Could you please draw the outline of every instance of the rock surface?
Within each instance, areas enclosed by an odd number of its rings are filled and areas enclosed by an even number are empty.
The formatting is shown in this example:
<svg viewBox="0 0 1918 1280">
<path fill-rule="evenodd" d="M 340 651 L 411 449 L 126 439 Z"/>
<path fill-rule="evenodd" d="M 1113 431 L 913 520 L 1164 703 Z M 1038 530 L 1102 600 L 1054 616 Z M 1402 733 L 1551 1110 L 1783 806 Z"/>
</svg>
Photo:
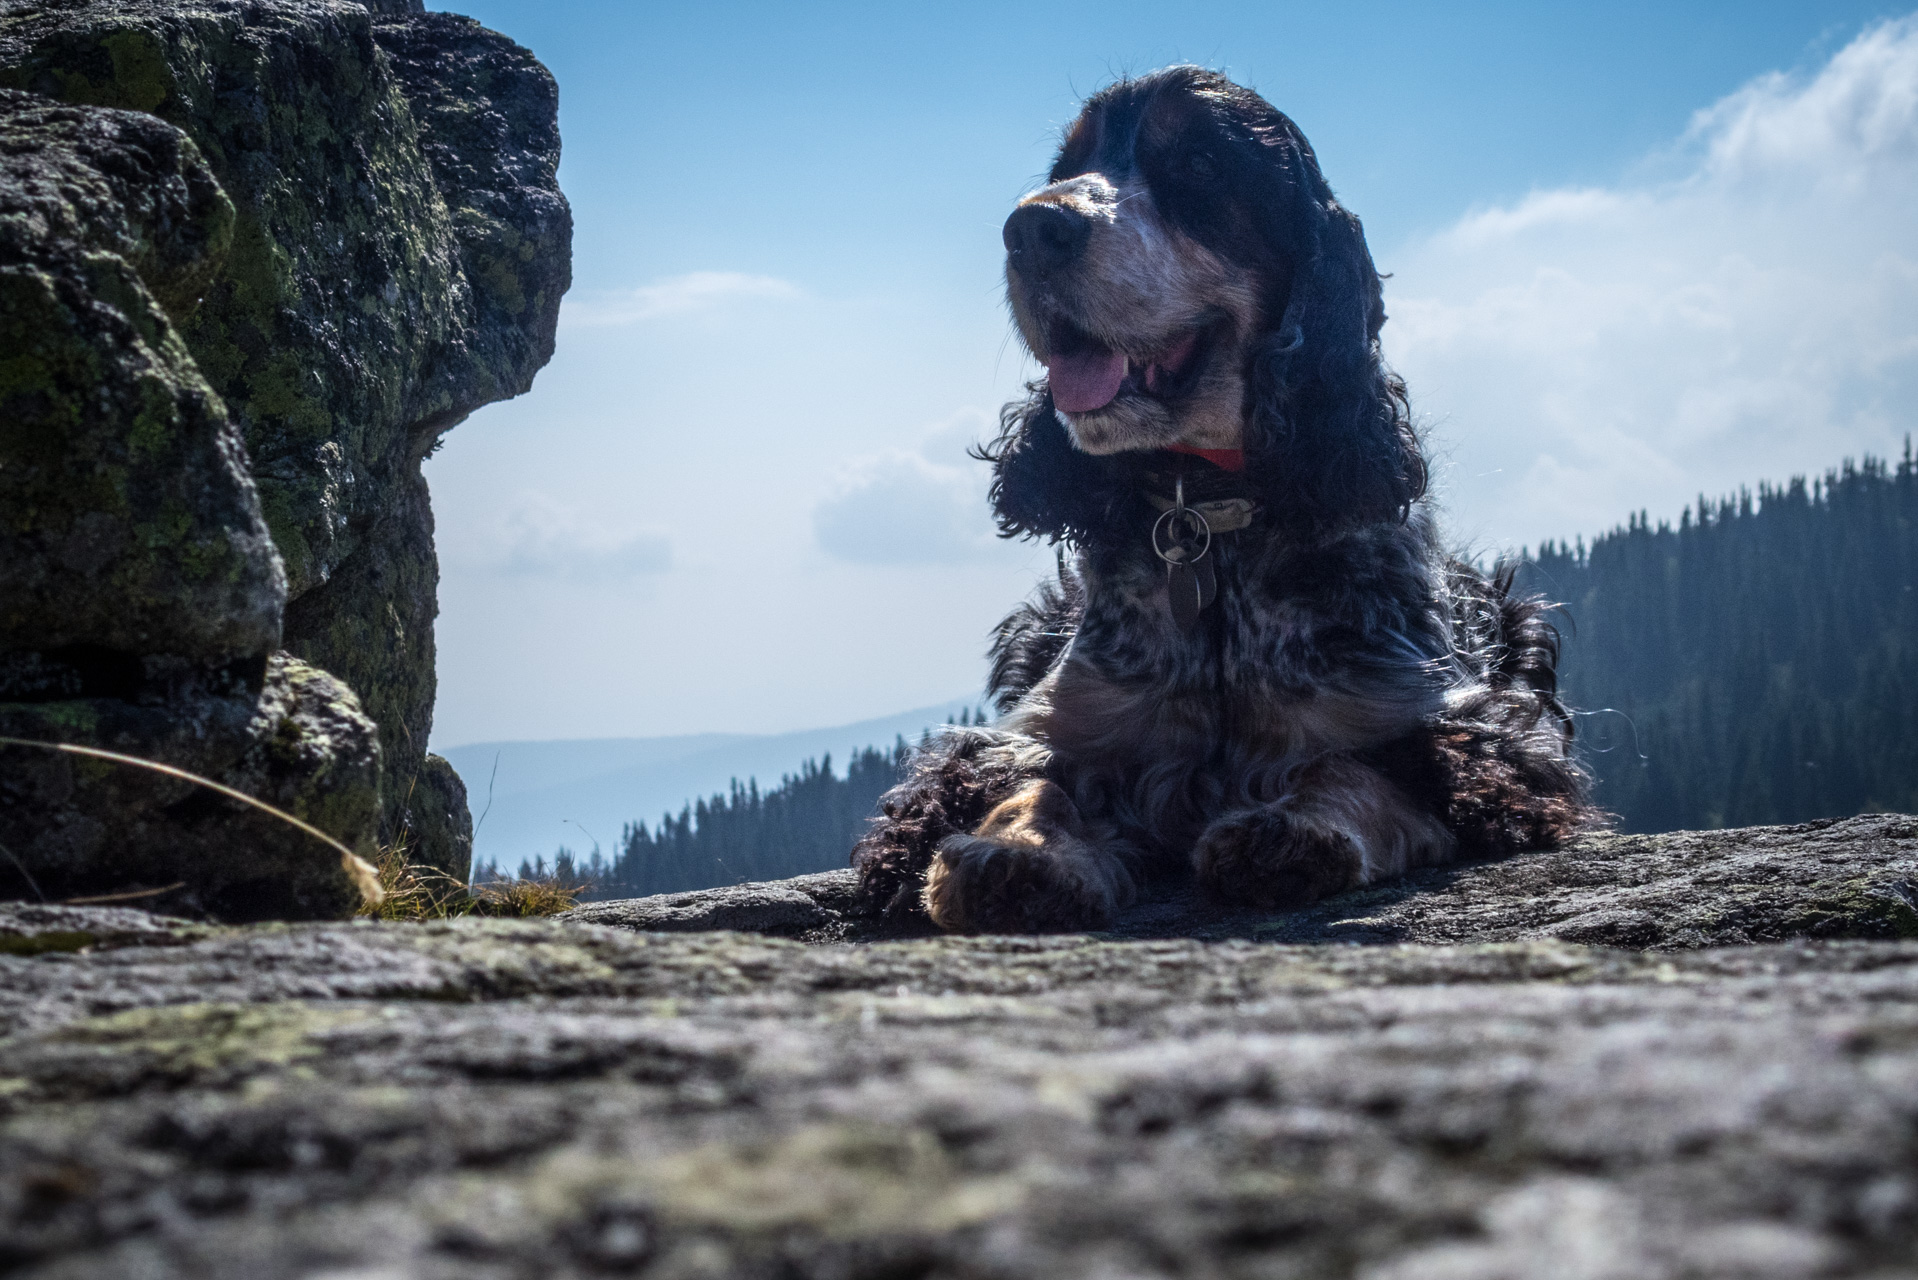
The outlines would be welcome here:
<svg viewBox="0 0 1918 1280">
<path fill-rule="evenodd" d="M 1102 936 L 1114 938 L 1186 937 L 1284 942 L 1437 943 L 1549 939 L 1634 948 L 1691 948 L 1808 938 L 1918 938 L 1918 819 L 1903 815 L 1868 815 L 1799 825 L 1641 836 L 1592 835 L 1561 851 L 1531 853 L 1500 862 L 1438 867 L 1277 916 L 1220 909 L 1180 883 L 1154 886 Z M 817 940 L 864 940 L 932 932 L 879 919 L 858 893 L 854 873 L 844 871 L 697 892 L 583 904 L 568 919 L 642 931 L 725 928 Z"/>
<path fill-rule="evenodd" d="M 340 853 L 279 820 L 188 781 L 127 765 L 20 747 L 0 747 L 0 849 L 0 882 L 8 897 L 50 900 L 162 890 L 142 903 L 231 921 L 348 916 L 361 905 L 360 869 L 342 868 Z M 379 817 L 379 745 L 376 731 L 344 684 L 284 653 L 263 662 L 262 676 L 182 671 L 175 680 L 151 683 L 137 699 L 105 696 L 0 704 L 0 736 L 91 744 L 212 778 L 320 828 L 349 847 L 371 852 Z"/>
<path fill-rule="evenodd" d="M 91 947 L 114 947 L 134 945 L 178 945 L 201 936 L 212 936 L 217 929 L 135 908 L 104 906 L 81 907 L 0 901 L 0 955 L 31 956 L 49 952 L 74 952 Z"/>
<path fill-rule="evenodd" d="M 169 655 L 218 665 L 278 648 L 286 585 L 247 465 L 242 437 L 189 355 L 167 306 L 184 315 L 221 262 L 232 236 L 233 210 L 191 140 L 149 115 L 62 107 L 32 95 L 0 91 L 0 461 L 0 655 L 0 700 L 55 680 L 78 681 L 85 650 Z"/>
<path fill-rule="evenodd" d="M 287 604 L 244 615 L 274 631 L 293 654 L 347 681 L 382 732 L 385 804 L 381 838 L 407 837 L 417 859 L 464 877 L 470 858 L 470 823 L 457 777 L 425 756 L 431 724 L 437 574 L 431 511 L 419 464 L 444 433 L 478 406 L 525 391 L 551 353 L 559 301 L 569 282 L 570 216 L 555 181 L 559 152 L 554 81 L 527 51 L 463 18 L 425 13 L 411 0 L 359 4 L 320 0 L 60 0 L 0 0 L 0 87 L 28 91 L 43 110 L 59 103 L 145 112 L 148 134 L 180 138 L 182 200 L 201 201 L 141 244 L 141 210 L 120 215 L 159 308 L 142 323 L 171 335 L 163 376 L 202 395 L 209 437 L 236 425 L 250 457 L 254 525 L 263 517 L 284 564 Z M 68 539 L 34 562 L 70 548 L 99 559 L 102 539 Z M 0 650 L 44 651 L 51 640 L 5 636 Z M 189 513 L 203 524 L 226 516 L 204 501 Z M 116 636 L 116 654 L 157 652 Z M 112 417 L 127 432 L 129 410 Z"/>
<path fill-rule="evenodd" d="M 685 932 L 722 929 L 777 935 L 831 934 L 836 941 L 849 936 L 854 926 L 869 925 L 858 897 L 856 877 L 850 870 L 820 873 L 774 882 L 755 882 L 706 890 L 586 903 L 564 914 L 562 919 L 646 932 Z"/>
<path fill-rule="evenodd" d="M 1471 869 L 1425 898 L 1364 904 L 1365 915 L 1451 933 L 1450 945 L 1294 945 L 1236 939 L 956 938 L 818 945 L 735 932 L 645 933 L 563 921 L 203 927 L 122 910 L 0 907 L 0 1267 L 27 1277 L 426 1277 L 883 1278 L 1187 1276 L 1629 1280 L 1918 1276 L 1918 942 L 1804 940 L 1686 950 L 1709 936 L 1696 922 L 1659 937 L 1663 951 L 1625 951 L 1545 939 L 1490 942 L 1601 910 L 1606 885 L 1650 911 L 1658 863 L 1686 872 L 1670 899 L 1695 899 L 1722 869 L 1729 902 L 1775 858 L 1778 895 L 1811 902 L 1818 884 L 1908 873 L 1912 819 L 1883 818 L 1811 829 L 1634 838 L 1567 869 L 1540 858 Z M 1830 914 L 1799 909 L 1739 928 L 1828 932 Z M 829 876 L 779 887 L 821 911 L 845 900 Z M 1497 910 L 1489 873 L 1547 900 Z M 682 927 L 701 905 L 651 904 Z M 755 888 L 762 912 L 799 903 Z"/>
</svg>

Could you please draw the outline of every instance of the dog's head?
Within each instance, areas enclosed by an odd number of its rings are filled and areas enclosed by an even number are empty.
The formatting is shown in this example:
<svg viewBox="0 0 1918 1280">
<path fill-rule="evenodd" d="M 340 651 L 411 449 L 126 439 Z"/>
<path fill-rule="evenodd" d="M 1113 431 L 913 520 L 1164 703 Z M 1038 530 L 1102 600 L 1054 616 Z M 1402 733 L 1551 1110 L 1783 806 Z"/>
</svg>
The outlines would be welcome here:
<svg viewBox="0 0 1918 1280">
<path fill-rule="evenodd" d="M 1005 475 L 1006 461 L 1025 444 L 1047 454 L 1046 417 L 1079 454 L 1105 456 L 1170 447 L 1243 448 L 1254 480 L 1286 517 L 1333 524 L 1402 516 L 1424 489 L 1424 468 L 1398 383 L 1381 363 L 1376 342 L 1384 317 L 1380 286 L 1358 219 L 1337 203 L 1298 127 L 1256 94 L 1202 68 L 1176 67 L 1113 85 L 1091 98 L 1069 130 L 1045 186 L 1021 201 L 1005 224 L 1008 296 L 1019 333 L 1049 374 L 1030 412 L 1011 422 L 1001 449 L 1000 518 L 1006 531 L 1072 535 L 1083 521 L 1020 511 L 1018 478 Z M 1031 494 L 1054 508 L 1063 495 Z"/>
</svg>

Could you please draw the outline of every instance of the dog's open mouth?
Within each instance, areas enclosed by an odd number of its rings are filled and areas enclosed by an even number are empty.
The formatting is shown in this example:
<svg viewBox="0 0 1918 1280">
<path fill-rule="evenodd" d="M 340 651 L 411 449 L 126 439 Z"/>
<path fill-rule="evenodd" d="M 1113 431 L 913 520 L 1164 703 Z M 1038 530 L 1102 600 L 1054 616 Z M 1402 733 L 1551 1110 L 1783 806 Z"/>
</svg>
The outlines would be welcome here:
<svg viewBox="0 0 1918 1280">
<path fill-rule="evenodd" d="M 1065 414 L 1095 413 L 1126 394 L 1164 400 L 1177 397 L 1192 387 L 1211 347 L 1212 325 L 1191 328 L 1153 349 L 1131 352 L 1117 351 L 1064 321 L 1054 325 L 1048 345 L 1052 355 L 1046 362 L 1054 405 Z"/>
</svg>

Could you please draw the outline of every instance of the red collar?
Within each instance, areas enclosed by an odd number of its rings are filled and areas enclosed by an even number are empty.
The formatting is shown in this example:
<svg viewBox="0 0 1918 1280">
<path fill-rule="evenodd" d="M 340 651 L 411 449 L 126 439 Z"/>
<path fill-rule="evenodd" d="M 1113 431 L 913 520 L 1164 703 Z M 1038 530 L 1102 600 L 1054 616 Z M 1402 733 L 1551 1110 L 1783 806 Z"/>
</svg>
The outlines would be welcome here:
<svg viewBox="0 0 1918 1280">
<path fill-rule="evenodd" d="M 1243 449 L 1201 449 L 1179 444 L 1167 446 L 1169 451 L 1182 453 L 1198 457 L 1229 472 L 1243 472 L 1245 465 Z"/>
</svg>

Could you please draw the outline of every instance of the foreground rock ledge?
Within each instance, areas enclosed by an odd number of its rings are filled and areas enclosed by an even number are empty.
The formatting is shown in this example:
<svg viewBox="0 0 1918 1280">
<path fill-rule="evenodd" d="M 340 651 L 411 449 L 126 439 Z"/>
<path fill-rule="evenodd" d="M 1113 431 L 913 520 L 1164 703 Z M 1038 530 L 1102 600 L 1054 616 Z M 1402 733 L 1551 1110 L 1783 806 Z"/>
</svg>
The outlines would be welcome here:
<svg viewBox="0 0 1918 1280">
<path fill-rule="evenodd" d="M 555 921 L 214 927 L 113 909 L 9 905 L 0 920 L 0 1271 L 31 1277 L 836 1277 L 1543 1277 L 1918 1277 L 1918 941 L 1812 941 L 1655 952 L 1537 940 L 1432 946 L 1298 946 L 1241 940 L 957 937 L 829 946 L 736 932 L 650 933 Z M 1887 837 L 1865 879 L 1896 873 L 1908 836 Z"/>
<path fill-rule="evenodd" d="M 1624 947 L 1670 949 L 1814 938 L 1918 938 L 1918 816 L 1881 814 L 1796 825 L 1654 835 L 1588 837 L 1563 850 L 1528 854 L 1500 862 L 1439 867 L 1328 900 L 1309 909 L 1275 915 L 1234 911 L 1204 901 L 1187 883 L 1154 886 L 1103 935 L 1114 938 L 1187 937 L 1285 942 L 1438 943 L 1550 939 Z M 568 919 L 650 932 L 734 929 L 820 941 L 862 940 L 931 931 L 929 924 L 880 920 L 857 893 L 854 873 L 843 871 L 695 892 L 585 904 Z"/>
</svg>

